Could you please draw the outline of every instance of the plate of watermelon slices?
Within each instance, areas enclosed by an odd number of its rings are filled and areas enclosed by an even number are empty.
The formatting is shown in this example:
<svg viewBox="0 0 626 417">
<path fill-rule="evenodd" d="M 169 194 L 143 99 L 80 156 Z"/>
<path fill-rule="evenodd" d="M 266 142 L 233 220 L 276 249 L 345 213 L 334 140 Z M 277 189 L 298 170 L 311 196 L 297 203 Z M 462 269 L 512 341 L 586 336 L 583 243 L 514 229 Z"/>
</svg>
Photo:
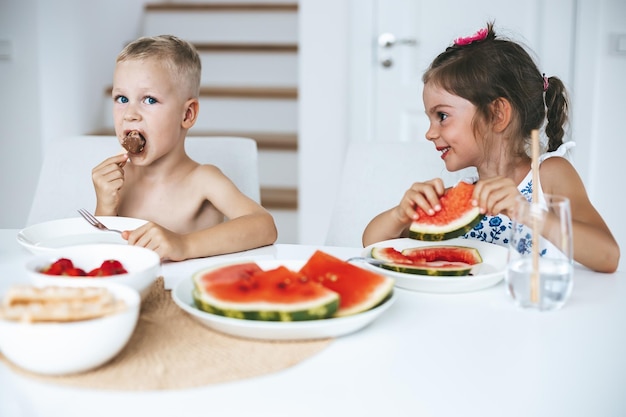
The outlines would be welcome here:
<svg viewBox="0 0 626 417">
<path fill-rule="evenodd" d="M 306 340 L 332 338 L 346 335 L 360 330 L 369 325 L 386 311 L 395 301 L 397 297 L 393 289 L 393 280 L 380 274 L 386 281 L 387 291 L 382 300 L 364 311 L 339 317 L 333 317 L 292 321 L 274 321 L 259 319 L 250 319 L 211 313 L 199 308 L 198 303 L 204 301 L 204 295 L 199 296 L 197 292 L 198 275 L 206 275 L 214 269 L 233 267 L 241 269 L 243 265 L 256 264 L 263 271 L 273 271 L 277 268 L 284 267 L 292 271 L 299 271 L 306 265 L 308 261 L 296 260 L 256 260 L 254 261 L 240 261 L 215 265 L 207 269 L 196 272 L 192 277 L 181 280 L 172 291 L 172 298 L 178 306 L 202 324 L 214 330 L 237 337 L 266 340 Z M 330 262 L 340 262 L 351 268 L 356 268 L 365 273 L 371 273 L 366 270 L 333 258 Z M 322 253 L 320 256 L 329 256 Z"/>
<path fill-rule="evenodd" d="M 468 252 L 478 253 L 482 261 L 467 267 L 466 275 L 456 275 L 456 272 L 449 272 L 449 275 L 435 268 L 431 271 L 419 271 L 403 272 L 410 270 L 406 267 L 390 268 L 363 263 L 364 268 L 384 274 L 394 279 L 396 287 L 415 291 L 435 293 L 455 293 L 475 291 L 491 287 L 503 280 L 507 262 L 508 251 L 504 247 L 472 239 L 456 238 L 438 242 L 417 240 L 408 238 L 400 238 L 375 243 L 364 248 L 361 256 L 369 258 L 380 258 L 377 254 L 386 252 L 413 253 L 421 252 L 427 248 L 435 247 L 457 251 L 457 247 Z"/>
</svg>

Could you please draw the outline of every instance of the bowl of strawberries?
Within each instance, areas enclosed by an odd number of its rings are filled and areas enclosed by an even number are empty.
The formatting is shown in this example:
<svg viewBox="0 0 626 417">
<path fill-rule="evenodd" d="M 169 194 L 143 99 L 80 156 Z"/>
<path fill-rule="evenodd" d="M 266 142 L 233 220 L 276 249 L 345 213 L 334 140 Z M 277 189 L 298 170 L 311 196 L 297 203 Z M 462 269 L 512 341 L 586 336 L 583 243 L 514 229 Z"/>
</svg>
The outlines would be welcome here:
<svg viewBox="0 0 626 417">
<path fill-rule="evenodd" d="M 151 250 L 137 246 L 112 244 L 92 244 L 64 247 L 45 255 L 41 255 L 31 258 L 26 264 L 26 268 L 33 284 L 43 286 L 53 285 L 58 286 L 67 285 L 90 285 L 95 282 L 123 284 L 136 289 L 144 298 L 152 284 L 160 274 L 160 259 L 157 253 Z"/>
</svg>

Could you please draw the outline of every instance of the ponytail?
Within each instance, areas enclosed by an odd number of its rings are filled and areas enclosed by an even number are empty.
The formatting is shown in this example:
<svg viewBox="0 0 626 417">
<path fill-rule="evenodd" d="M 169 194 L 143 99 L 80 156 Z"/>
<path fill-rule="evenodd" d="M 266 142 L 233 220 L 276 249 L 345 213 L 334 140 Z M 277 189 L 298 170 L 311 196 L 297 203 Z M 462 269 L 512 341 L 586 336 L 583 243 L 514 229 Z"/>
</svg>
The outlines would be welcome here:
<svg viewBox="0 0 626 417">
<path fill-rule="evenodd" d="M 547 88 L 545 92 L 545 99 L 547 123 L 545 128 L 545 132 L 548 138 L 548 151 L 555 151 L 563 142 L 564 132 L 564 127 L 568 119 L 568 110 L 569 104 L 565 86 L 559 78 L 553 76 L 548 79 Z"/>
</svg>

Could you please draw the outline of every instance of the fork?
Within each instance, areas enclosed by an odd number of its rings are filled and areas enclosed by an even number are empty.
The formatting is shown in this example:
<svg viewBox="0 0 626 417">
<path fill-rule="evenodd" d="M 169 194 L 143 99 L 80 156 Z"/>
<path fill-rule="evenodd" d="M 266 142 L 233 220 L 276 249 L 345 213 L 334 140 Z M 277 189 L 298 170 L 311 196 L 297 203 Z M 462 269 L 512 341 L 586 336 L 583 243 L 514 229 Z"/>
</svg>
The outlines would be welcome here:
<svg viewBox="0 0 626 417">
<path fill-rule="evenodd" d="M 380 260 L 369 257 L 362 257 L 356 256 L 358 257 L 352 257 L 346 260 L 346 262 L 364 262 L 377 266 L 378 266 L 389 263 L 386 261 Z"/>
<path fill-rule="evenodd" d="M 102 223 L 93 215 L 88 211 L 84 209 L 78 209 L 79 214 L 90 224 L 96 228 L 103 231 L 109 231 L 116 232 L 120 234 L 123 232 L 115 229 L 111 229 L 106 226 Z"/>
</svg>

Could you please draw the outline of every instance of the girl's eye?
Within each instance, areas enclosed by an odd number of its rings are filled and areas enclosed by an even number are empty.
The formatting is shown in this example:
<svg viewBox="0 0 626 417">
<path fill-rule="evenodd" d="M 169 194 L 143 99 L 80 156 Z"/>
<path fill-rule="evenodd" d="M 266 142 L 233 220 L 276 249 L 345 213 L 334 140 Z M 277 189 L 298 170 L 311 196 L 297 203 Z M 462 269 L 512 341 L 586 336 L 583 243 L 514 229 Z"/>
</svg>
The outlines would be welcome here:
<svg viewBox="0 0 626 417">
<path fill-rule="evenodd" d="M 143 101 L 146 104 L 156 104 L 157 102 L 157 101 L 154 97 L 148 96 L 149 97 L 145 97 Z"/>
<path fill-rule="evenodd" d="M 441 122 L 442 122 L 447 119 L 448 115 L 444 113 L 440 112 L 437 113 L 440 123 Z"/>
<path fill-rule="evenodd" d="M 114 99 L 115 102 L 122 104 L 128 103 L 128 98 L 120 95 L 121 96 L 116 96 Z"/>
</svg>

